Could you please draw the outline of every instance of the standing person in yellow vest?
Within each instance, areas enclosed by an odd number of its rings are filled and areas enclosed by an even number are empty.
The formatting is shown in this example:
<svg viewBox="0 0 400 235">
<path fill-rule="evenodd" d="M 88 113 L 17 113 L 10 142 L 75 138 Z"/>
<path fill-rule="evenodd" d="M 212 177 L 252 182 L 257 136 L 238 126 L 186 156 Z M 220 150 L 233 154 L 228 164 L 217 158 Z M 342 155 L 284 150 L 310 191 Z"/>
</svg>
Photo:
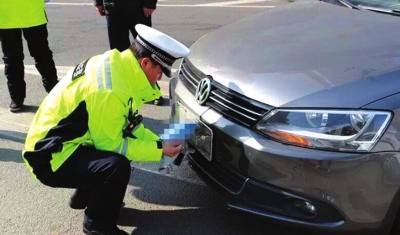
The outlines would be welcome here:
<svg viewBox="0 0 400 235">
<path fill-rule="evenodd" d="M 172 157 L 182 151 L 182 146 L 164 140 L 143 126 L 138 111 L 143 104 L 159 97 L 160 93 L 156 83 L 164 74 L 171 76 L 171 67 L 176 59 L 186 56 L 190 53 L 189 49 L 179 42 L 163 33 L 147 26 L 138 24 L 136 28 L 138 35 L 131 47 L 121 52 L 115 49 L 88 59 L 79 64 L 62 78 L 58 84 L 46 97 L 40 106 L 33 120 L 26 139 L 23 158 L 33 176 L 44 184 L 53 187 L 76 188 L 70 200 L 70 207 L 74 209 L 85 209 L 83 228 L 85 234 L 107 235 L 128 234 L 117 227 L 119 212 L 130 176 L 131 170 L 130 161 L 156 162 L 161 160 L 162 155 Z"/>
<path fill-rule="evenodd" d="M 0 0 L 0 35 L 1 47 L 3 52 L 4 70 L 11 101 L 9 107 L 10 111 L 15 112 L 20 111 L 23 107 L 24 100 L 26 96 L 26 84 L 24 78 L 24 61 L 22 34 L 26 40 L 30 54 L 34 58 L 36 67 L 41 75 L 44 88 L 48 93 L 57 83 L 57 73 L 52 53 L 48 44 L 47 18 L 45 12 L 45 5 L 44 0 Z"/>
</svg>

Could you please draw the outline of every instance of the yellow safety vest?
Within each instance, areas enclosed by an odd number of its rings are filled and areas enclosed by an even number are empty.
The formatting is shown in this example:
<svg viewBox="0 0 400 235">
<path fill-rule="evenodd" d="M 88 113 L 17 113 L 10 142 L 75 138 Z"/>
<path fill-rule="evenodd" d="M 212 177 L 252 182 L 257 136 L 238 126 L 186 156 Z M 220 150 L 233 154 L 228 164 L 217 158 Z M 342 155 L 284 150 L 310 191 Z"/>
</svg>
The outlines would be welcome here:
<svg viewBox="0 0 400 235">
<path fill-rule="evenodd" d="M 160 161 L 162 153 L 162 149 L 157 142 L 160 138 L 141 124 L 134 130 L 133 135 L 137 138 L 123 137 L 122 133 L 128 122 L 129 109 L 135 112 L 145 103 L 160 97 L 161 93 L 156 85 L 151 85 L 130 49 L 120 52 L 116 50 L 111 50 L 101 55 L 95 56 L 84 61 L 68 72 L 45 98 L 39 108 L 32 122 L 28 132 L 23 153 L 24 160 L 28 167 L 35 177 L 40 178 L 48 177 L 59 168 L 80 145 L 93 147 L 99 150 L 111 151 L 125 155 L 130 161 Z"/>
<path fill-rule="evenodd" d="M 37 26 L 47 23 L 47 18 L 45 12 L 45 5 L 44 0 L 0 0 L 0 29 L 25 28 Z"/>
</svg>

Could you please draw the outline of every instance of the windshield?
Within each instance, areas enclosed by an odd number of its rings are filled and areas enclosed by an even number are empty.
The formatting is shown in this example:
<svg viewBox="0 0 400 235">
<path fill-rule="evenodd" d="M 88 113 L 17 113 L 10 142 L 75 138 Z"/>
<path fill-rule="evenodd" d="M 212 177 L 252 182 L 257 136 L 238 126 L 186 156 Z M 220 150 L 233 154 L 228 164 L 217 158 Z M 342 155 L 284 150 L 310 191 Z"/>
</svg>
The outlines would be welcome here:
<svg viewBox="0 0 400 235">
<path fill-rule="evenodd" d="M 357 7 L 357 6 L 362 7 L 362 6 L 367 7 L 381 8 L 390 10 L 399 11 L 400 11 L 400 0 L 346 0 L 346 2 L 347 2 Z"/>
</svg>

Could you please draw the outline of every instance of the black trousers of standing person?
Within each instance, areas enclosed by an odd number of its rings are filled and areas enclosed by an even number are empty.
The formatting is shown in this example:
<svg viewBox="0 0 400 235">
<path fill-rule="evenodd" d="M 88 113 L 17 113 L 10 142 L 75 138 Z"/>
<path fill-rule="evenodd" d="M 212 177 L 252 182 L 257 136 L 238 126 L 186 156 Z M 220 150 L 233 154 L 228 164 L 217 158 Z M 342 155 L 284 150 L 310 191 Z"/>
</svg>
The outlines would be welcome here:
<svg viewBox="0 0 400 235">
<path fill-rule="evenodd" d="M 0 29 L 1 46 L 3 53 L 3 59 L 5 67 L 5 75 L 10 96 L 14 100 L 18 103 L 22 103 L 26 96 L 26 84 L 24 78 L 24 65 L 23 61 L 24 59 L 22 35 L 23 35 L 27 42 L 27 44 L 30 54 L 34 59 L 36 68 L 41 75 L 44 88 L 48 92 L 57 84 L 57 73 L 52 52 L 49 47 L 48 42 L 48 37 L 47 24 L 42 25 L 28 28 L 8 29 Z"/>
<path fill-rule="evenodd" d="M 131 171 L 130 161 L 125 156 L 112 152 L 96 150 L 92 147 L 88 147 L 80 146 L 63 164 L 59 169 L 54 172 L 52 176 L 40 180 L 44 184 L 52 187 L 63 188 L 75 188 L 82 193 L 86 194 L 88 203 L 85 212 L 84 222 L 93 228 L 102 229 L 107 229 L 116 226 L 118 221 L 119 213 L 130 177 Z"/>
<path fill-rule="evenodd" d="M 109 39 L 110 49 L 116 49 L 122 51 L 128 48 L 131 44 L 130 37 L 130 32 L 134 38 L 136 38 L 137 34 L 135 27 L 136 24 L 142 24 L 146 25 L 150 27 L 152 26 L 151 16 L 147 17 L 144 14 L 142 7 L 132 7 L 128 6 L 116 6 L 114 11 L 111 13 L 107 13 L 106 17 L 107 21 L 108 35 Z"/>
</svg>

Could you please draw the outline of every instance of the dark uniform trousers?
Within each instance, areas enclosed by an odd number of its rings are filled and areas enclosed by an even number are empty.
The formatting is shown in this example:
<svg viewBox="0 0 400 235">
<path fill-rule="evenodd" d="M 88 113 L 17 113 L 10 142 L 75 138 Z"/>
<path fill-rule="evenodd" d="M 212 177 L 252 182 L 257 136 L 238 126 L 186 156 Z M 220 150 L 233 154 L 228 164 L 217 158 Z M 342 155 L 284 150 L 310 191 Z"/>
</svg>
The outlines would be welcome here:
<svg viewBox="0 0 400 235">
<path fill-rule="evenodd" d="M 135 39 L 137 35 L 135 28 L 134 28 L 136 24 L 142 24 L 146 25 L 150 27 L 152 26 L 151 16 L 147 17 L 145 16 L 143 11 L 143 7 L 131 6 L 121 6 L 119 7 L 116 2 L 116 7 L 112 13 L 107 13 L 106 17 L 107 21 L 108 33 L 110 49 L 116 49 L 122 51 L 128 48 L 131 44 L 129 32 Z"/>
<path fill-rule="evenodd" d="M 93 227 L 100 228 L 109 228 L 117 225 L 119 213 L 130 177 L 131 173 L 130 161 L 125 156 L 112 152 L 96 150 L 92 147 L 86 147 L 80 146 L 62 165 L 59 169 L 54 172 L 53 175 L 40 181 L 44 184 L 52 187 L 71 188 L 77 188 L 80 194 L 85 194 L 88 199 L 88 203 L 85 212 L 84 222 Z"/>
<path fill-rule="evenodd" d="M 5 75 L 11 99 L 22 103 L 26 95 L 26 84 L 24 80 L 24 67 L 23 61 L 24 59 L 23 48 L 22 33 L 26 40 L 30 55 L 34 58 L 36 67 L 41 75 L 44 88 L 48 92 L 54 87 L 57 82 L 57 73 L 54 61 L 53 60 L 53 56 L 48 44 L 48 37 L 47 24 L 28 28 L 18 29 L 0 29 L 0 35 L 3 54 L 3 59 L 5 67 Z"/>
</svg>

